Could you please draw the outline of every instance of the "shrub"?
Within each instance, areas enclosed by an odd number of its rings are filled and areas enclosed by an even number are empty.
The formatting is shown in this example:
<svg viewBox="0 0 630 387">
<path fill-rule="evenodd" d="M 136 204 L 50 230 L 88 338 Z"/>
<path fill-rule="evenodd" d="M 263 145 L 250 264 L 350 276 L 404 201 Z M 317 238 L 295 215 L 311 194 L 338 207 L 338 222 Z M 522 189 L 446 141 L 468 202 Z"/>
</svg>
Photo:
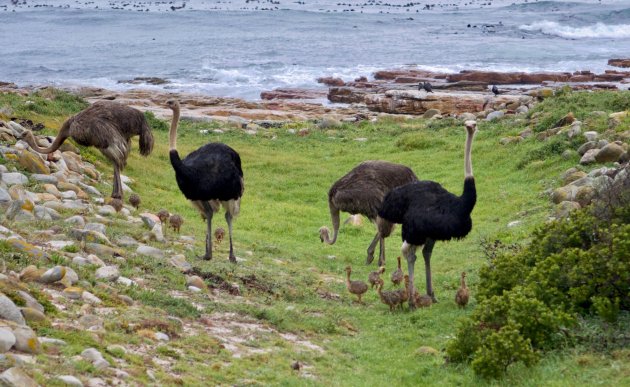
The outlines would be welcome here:
<svg viewBox="0 0 630 387">
<path fill-rule="evenodd" d="M 149 111 L 145 111 L 144 115 L 152 130 L 159 131 L 168 131 L 169 129 L 169 125 L 163 120 L 158 119 L 154 114 L 153 112 Z"/>
</svg>

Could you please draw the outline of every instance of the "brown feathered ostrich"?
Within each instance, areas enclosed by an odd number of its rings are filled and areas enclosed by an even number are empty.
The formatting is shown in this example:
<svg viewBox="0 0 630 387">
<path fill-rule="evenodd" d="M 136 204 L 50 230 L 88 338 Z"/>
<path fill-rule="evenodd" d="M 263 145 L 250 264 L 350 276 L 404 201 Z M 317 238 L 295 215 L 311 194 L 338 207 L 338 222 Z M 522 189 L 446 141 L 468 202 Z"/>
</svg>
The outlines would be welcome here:
<svg viewBox="0 0 630 387">
<path fill-rule="evenodd" d="M 352 270 L 350 266 L 346 266 L 345 270 L 347 274 L 346 279 L 346 286 L 348 291 L 352 294 L 357 295 L 359 303 L 362 303 L 361 296 L 368 291 L 368 286 L 365 282 L 358 280 L 351 280 L 350 278 Z"/>
<path fill-rule="evenodd" d="M 212 227 L 211 223 L 214 212 L 218 212 L 222 204 L 225 209 L 225 217 L 228 227 L 230 247 L 229 258 L 231 262 L 237 262 L 233 251 L 232 234 L 232 220 L 240 212 L 240 202 L 244 189 L 243 173 L 239 154 L 229 146 L 221 143 L 209 143 L 190 153 L 182 161 L 176 148 L 177 129 L 180 112 L 179 101 L 169 100 L 166 104 L 173 111 L 173 115 L 169 134 L 170 160 L 174 170 L 177 183 L 180 190 L 189 201 L 196 207 L 207 222 L 206 245 L 205 254 L 202 258 L 207 260 L 212 259 Z"/>
<path fill-rule="evenodd" d="M 129 202 L 134 208 L 138 209 L 141 202 L 141 199 L 139 195 L 135 193 L 134 193 L 129 196 Z"/>
<path fill-rule="evenodd" d="M 455 302 L 457 303 L 460 308 L 465 308 L 468 303 L 470 293 L 468 287 L 467 288 L 465 277 L 466 279 L 466 273 L 462 271 L 461 276 L 461 284 L 459 289 L 457 290 L 455 298 Z"/>
<path fill-rule="evenodd" d="M 337 239 L 340 223 L 340 211 L 364 215 L 375 224 L 382 223 L 377 228 L 377 232 L 367 250 L 367 265 L 373 261 L 376 244 L 380 241 L 380 251 L 378 265 L 382 267 L 385 263 L 385 254 L 384 239 L 390 235 L 394 227 L 393 223 L 378 218 L 378 211 L 386 194 L 396 187 L 418 180 L 411 169 L 405 166 L 384 161 L 372 160 L 361 163 L 333 184 L 328 193 L 328 201 L 333 227 L 333 239 L 329 237 L 330 231 L 326 226 L 319 229 L 321 241 L 333 245 Z"/>
<path fill-rule="evenodd" d="M 465 126 L 467 133 L 465 148 L 465 175 L 463 192 L 461 196 L 457 196 L 449 192 L 436 182 L 430 181 L 418 181 L 392 190 L 385 198 L 379 216 L 393 223 L 402 223 L 402 254 L 408 262 L 409 286 L 410 296 L 414 296 L 414 267 L 416 259 L 416 249 L 422 245 L 425 264 L 426 284 L 427 294 L 437 303 L 432 284 L 430 264 L 431 255 L 435 242 L 441 240 L 459 239 L 465 237 L 472 228 L 471 214 L 476 202 L 476 189 L 472 170 L 471 153 L 473 138 L 476 131 L 476 121 L 466 121 Z"/>
<path fill-rule="evenodd" d="M 130 141 L 132 137 L 139 136 L 139 147 L 141 155 L 148 156 L 153 149 L 154 139 L 152 133 L 143 113 L 136 109 L 111 101 L 99 101 L 65 121 L 52 144 L 47 149 L 39 146 L 31 131 L 26 131 L 24 140 L 38 153 L 49 154 L 57 150 L 69 136 L 79 144 L 85 146 L 94 146 L 114 165 L 113 188 L 111 196 L 114 208 L 122 208 L 123 189 L 120 174 L 125 167 L 130 149 Z"/>
<path fill-rule="evenodd" d="M 180 229 L 181 227 L 184 222 L 183 218 L 179 215 L 175 214 L 169 217 L 169 224 L 173 230 L 173 231 L 178 233 L 179 235 Z"/>
</svg>

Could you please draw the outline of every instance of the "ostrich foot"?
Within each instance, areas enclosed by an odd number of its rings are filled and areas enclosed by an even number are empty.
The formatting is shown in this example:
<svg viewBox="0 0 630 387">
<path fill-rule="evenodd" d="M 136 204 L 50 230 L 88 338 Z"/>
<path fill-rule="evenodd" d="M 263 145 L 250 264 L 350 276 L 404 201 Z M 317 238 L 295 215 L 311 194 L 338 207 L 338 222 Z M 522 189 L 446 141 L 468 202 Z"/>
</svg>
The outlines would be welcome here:
<svg viewBox="0 0 630 387">
<path fill-rule="evenodd" d="M 230 255 L 229 257 L 229 261 L 232 263 L 236 264 L 237 262 L 236 256 L 234 255 Z"/>
<path fill-rule="evenodd" d="M 432 303 L 436 304 L 437 303 L 439 302 L 434 293 L 433 292 L 430 294 L 431 300 L 432 298 Z"/>
<path fill-rule="evenodd" d="M 370 265 L 373 262 L 374 258 L 374 253 L 372 252 L 373 253 L 368 253 L 366 260 L 366 265 Z"/>
<path fill-rule="evenodd" d="M 197 256 L 198 259 L 205 260 L 210 260 L 212 259 L 212 255 L 210 254 L 205 254 L 202 256 Z"/>
</svg>

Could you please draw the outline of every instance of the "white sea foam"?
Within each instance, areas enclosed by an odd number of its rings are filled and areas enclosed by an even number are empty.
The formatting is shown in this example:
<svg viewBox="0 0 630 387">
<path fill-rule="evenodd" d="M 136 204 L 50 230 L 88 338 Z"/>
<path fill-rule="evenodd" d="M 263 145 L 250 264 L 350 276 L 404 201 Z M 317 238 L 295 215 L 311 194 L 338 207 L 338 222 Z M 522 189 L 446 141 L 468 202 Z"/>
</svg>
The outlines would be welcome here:
<svg viewBox="0 0 630 387">
<path fill-rule="evenodd" d="M 522 25 L 519 27 L 521 30 L 535 32 L 539 31 L 548 35 L 553 35 L 565 38 L 575 39 L 588 38 L 630 38 L 630 24 L 626 24 L 610 25 L 599 22 L 588 26 L 576 27 L 565 25 L 552 21 L 545 20 L 527 25 Z"/>
</svg>

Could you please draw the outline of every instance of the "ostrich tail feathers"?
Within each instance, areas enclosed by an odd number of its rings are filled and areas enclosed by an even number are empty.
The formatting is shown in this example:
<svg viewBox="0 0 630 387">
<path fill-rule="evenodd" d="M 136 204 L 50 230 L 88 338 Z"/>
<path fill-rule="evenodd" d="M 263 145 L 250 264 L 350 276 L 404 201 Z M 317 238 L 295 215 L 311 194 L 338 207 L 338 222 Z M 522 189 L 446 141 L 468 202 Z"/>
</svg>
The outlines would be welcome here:
<svg viewBox="0 0 630 387">
<path fill-rule="evenodd" d="M 154 144 L 154 138 L 152 133 L 146 121 L 143 125 L 140 135 L 139 143 L 140 153 L 141 155 L 146 157 L 152 152 Z"/>
</svg>

